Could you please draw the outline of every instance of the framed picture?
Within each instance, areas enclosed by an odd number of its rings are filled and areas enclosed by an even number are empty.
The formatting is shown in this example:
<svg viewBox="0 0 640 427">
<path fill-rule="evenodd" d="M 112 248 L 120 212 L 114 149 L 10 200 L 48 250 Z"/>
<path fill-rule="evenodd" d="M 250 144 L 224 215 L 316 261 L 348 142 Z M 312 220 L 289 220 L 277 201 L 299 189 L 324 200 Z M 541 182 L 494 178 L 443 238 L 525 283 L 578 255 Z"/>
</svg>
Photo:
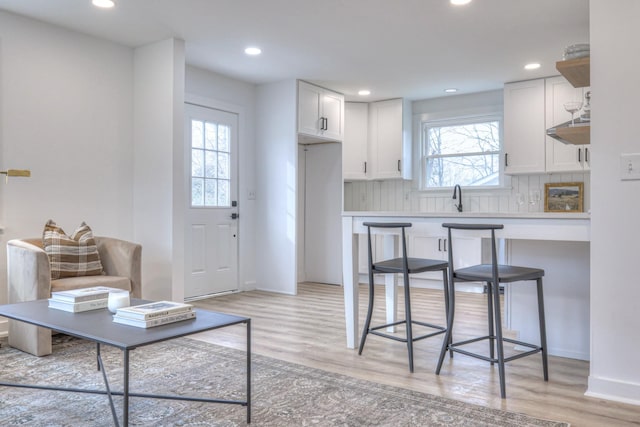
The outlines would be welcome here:
<svg viewBox="0 0 640 427">
<path fill-rule="evenodd" d="M 563 212 L 567 213 L 574 212 L 583 212 L 584 186 L 583 182 L 570 182 L 566 183 L 545 183 L 545 212 Z"/>
</svg>

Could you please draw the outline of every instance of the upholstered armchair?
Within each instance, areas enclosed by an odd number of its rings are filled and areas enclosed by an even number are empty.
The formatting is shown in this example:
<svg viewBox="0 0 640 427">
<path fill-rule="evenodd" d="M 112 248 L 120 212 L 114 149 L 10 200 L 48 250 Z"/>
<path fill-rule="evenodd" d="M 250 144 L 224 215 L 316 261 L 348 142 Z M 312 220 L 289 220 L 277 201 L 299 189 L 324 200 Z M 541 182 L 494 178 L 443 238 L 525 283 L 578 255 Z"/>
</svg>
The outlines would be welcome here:
<svg viewBox="0 0 640 427">
<path fill-rule="evenodd" d="M 7 242 L 8 302 L 12 303 L 49 298 L 52 291 L 57 291 L 98 286 L 104 286 L 128 290 L 133 297 L 141 298 L 141 245 L 113 238 L 96 236 L 95 241 L 104 271 L 104 275 L 69 277 L 52 280 L 49 259 L 43 247 L 42 238 L 16 239 Z M 51 330 L 9 319 L 9 345 L 37 356 L 43 356 L 52 353 Z"/>
</svg>

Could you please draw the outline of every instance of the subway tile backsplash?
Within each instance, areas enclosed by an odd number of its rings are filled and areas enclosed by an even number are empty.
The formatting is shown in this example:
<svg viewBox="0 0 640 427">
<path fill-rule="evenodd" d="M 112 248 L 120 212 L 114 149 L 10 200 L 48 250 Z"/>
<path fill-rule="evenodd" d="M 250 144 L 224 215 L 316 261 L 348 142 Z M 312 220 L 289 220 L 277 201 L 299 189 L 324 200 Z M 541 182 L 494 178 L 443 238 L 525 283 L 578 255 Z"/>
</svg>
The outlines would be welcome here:
<svg viewBox="0 0 640 427">
<path fill-rule="evenodd" d="M 519 213 L 544 212 L 544 184 L 548 182 L 584 182 L 584 211 L 588 212 L 590 208 L 590 173 L 523 175 L 505 176 L 504 187 L 497 189 L 463 189 L 463 202 L 464 212 L 493 213 Z M 344 182 L 344 211 L 366 211 L 415 212 L 435 213 L 455 211 L 452 195 L 452 190 L 442 191 L 420 191 L 416 189 L 417 185 L 412 181 L 397 180 L 367 181 L 358 181 Z M 539 190 L 540 194 L 540 201 L 534 204 L 529 204 L 529 191 Z M 517 193 L 524 194 L 524 204 L 517 204 L 516 197 Z"/>
</svg>

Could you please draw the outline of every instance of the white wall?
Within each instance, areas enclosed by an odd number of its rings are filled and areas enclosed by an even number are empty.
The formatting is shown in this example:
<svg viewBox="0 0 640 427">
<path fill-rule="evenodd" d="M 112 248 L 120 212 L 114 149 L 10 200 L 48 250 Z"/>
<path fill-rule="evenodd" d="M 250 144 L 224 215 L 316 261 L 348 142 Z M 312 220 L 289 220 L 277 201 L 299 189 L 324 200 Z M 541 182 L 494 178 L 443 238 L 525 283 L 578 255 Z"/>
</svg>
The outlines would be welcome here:
<svg viewBox="0 0 640 427">
<path fill-rule="evenodd" d="M 186 70 L 186 93 L 187 101 L 197 101 L 203 105 L 228 111 L 238 114 L 239 118 L 239 221 L 239 281 L 241 290 L 250 290 L 255 288 L 255 214 L 256 200 L 250 200 L 248 196 L 250 191 L 255 191 L 256 185 L 255 162 L 255 112 L 256 90 L 255 85 L 236 80 L 195 67 L 188 66 Z"/>
<path fill-rule="evenodd" d="M 619 179 L 620 153 L 640 153 L 640 145 L 637 122 L 640 87 L 637 82 L 637 72 L 640 67 L 637 44 L 640 39 L 640 3 L 636 0 L 590 0 L 591 65 L 591 86 L 594 94 L 592 113 L 592 161 L 591 280 L 591 360 L 588 395 L 640 404 L 640 372 L 638 361 L 640 350 L 640 318 L 637 313 L 640 302 L 640 277 L 637 272 L 640 255 L 640 228 L 637 223 L 640 210 L 640 181 L 623 181 Z"/>
<path fill-rule="evenodd" d="M 282 82 L 260 85 L 257 90 L 256 125 L 256 164 L 257 190 L 256 207 L 256 287 L 263 290 L 291 294 L 297 293 L 297 257 L 296 248 L 298 219 L 297 215 L 298 157 L 297 134 L 297 83 L 294 79 Z"/>
<path fill-rule="evenodd" d="M 143 245 L 143 298 L 183 300 L 182 271 L 183 261 L 179 249 L 184 240 L 183 234 L 175 235 L 176 229 L 179 234 L 183 229 L 181 221 L 182 191 L 175 191 L 174 185 L 181 189 L 184 162 L 180 160 L 183 154 L 184 82 L 184 42 L 170 39 L 135 49 L 135 122 L 134 209 L 135 239 Z"/>
<path fill-rule="evenodd" d="M 70 234 L 83 220 L 87 222 L 97 235 L 107 235 L 127 239 L 134 239 L 132 217 L 133 193 L 131 184 L 133 177 L 133 51 L 128 48 L 12 14 L 0 11 L 0 142 L 1 148 L 0 169 L 21 168 L 32 170 L 32 178 L 12 178 L 6 186 L 2 181 L 2 210 L 0 214 L 0 224 L 6 227 L 0 241 L 0 303 L 6 302 L 6 241 L 13 238 L 41 236 L 45 222 L 51 217 Z"/>
</svg>

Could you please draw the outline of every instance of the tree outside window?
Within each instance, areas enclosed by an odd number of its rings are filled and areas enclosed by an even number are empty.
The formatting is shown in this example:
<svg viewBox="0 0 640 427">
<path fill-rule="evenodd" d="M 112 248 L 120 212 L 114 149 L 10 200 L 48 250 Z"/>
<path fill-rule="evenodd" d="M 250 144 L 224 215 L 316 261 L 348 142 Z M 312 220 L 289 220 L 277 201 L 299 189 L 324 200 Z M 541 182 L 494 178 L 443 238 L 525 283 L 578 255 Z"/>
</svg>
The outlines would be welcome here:
<svg viewBox="0 0 640 427">
<path fill-rule="evenodd" d="M 422 126 L 423 152 L 423 187 L 428 188 L 451 187 L 457 184 L 464 186 L 497 186 L 500 182 L 501 118 L 485 117 L 465 122 L 423 122 Z"/>
</svg>

